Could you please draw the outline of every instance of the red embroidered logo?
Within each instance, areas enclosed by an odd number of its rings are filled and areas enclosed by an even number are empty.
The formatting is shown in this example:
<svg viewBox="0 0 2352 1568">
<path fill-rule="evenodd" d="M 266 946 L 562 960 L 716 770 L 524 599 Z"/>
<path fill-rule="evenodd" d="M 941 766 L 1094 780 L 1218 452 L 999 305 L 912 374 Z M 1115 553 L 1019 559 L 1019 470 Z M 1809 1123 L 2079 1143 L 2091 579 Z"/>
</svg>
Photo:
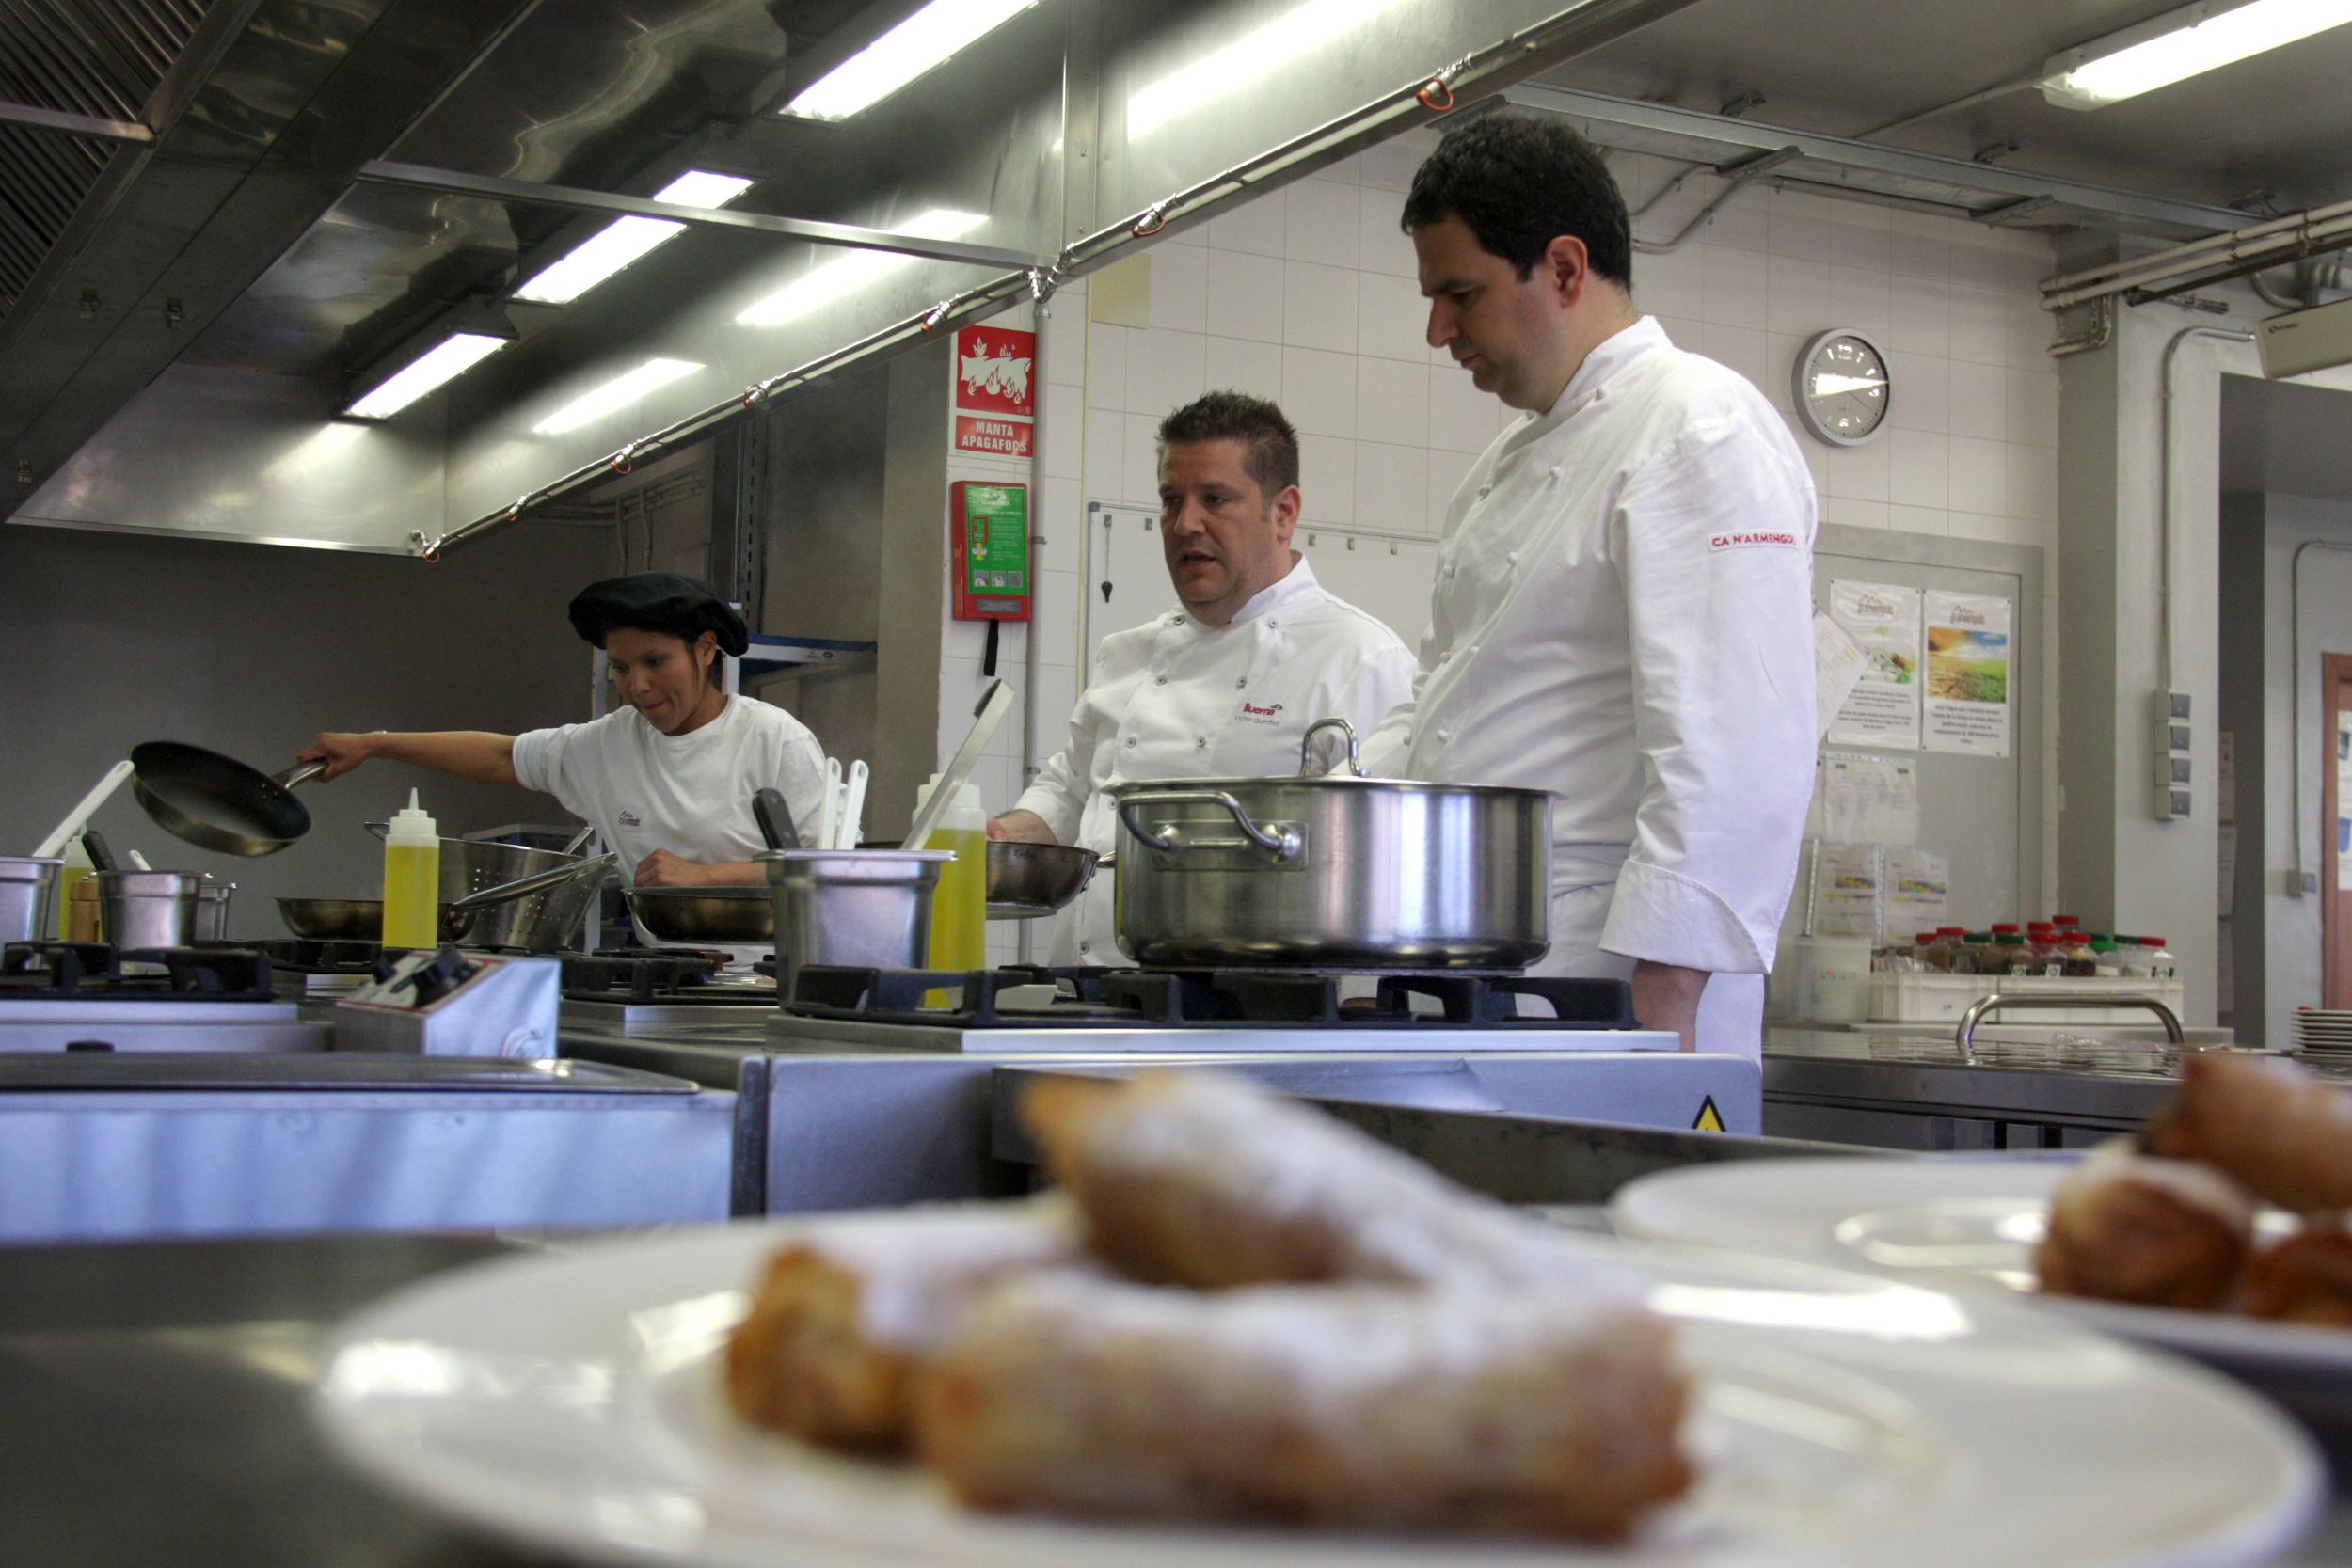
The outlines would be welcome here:
<svg viewBox="0 0 2352 1568">
<path fill-rule="evenodd" d="M 1246 701 L 1242 705 L 1242 710 L 1245 715 L 1256 717 L 1272 717 L 1279 714 L 1283 709 L 1283 705 L 1276 704 L 1269 706 L 1257 706 Z"/>
<path fill-rule="evenodd" d="M 1797 547 L 1801 542 L 1796 533 L 1786 531 L 1729 531 L 1712 534 L 1708 542 L 1710 552 L 1733 548 L 1766 546 Z"/>
</svg>

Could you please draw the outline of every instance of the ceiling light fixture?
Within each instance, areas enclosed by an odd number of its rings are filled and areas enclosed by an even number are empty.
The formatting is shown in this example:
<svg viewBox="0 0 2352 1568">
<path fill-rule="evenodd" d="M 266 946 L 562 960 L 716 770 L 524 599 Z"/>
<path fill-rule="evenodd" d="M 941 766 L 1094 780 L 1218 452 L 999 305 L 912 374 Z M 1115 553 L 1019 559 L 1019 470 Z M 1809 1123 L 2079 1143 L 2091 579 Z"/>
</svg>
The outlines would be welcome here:
<svg viewBox="0 0 2352 1568">
<path fill-rule="evenodd" d="M 515 299 L 542 304 L 567 304 L 675 236 L 688 226 L 680 221 L 629 214 L 608 224 L 514 291 Z M 654 200 L 713 210 L 726 205 L 755 182 L 750 179 L 696 169 L 687 171 L 654 194 Z"/>
<path fill-rule="evenodd" d="M 1136 92 L 1127 102 L 1127 133 L 1133 138 L 1190 112 L 1218 102 L 1277 71 L 1289 71 L 1343 35 L 1358 30 L 1402 0 L 1312 0 Z"/>
<path fill-rule="evenodd" d="M 787 116 L 834 121 L 849 119 L 901 88 L 1016 15 L 1032 8 L 1038 0 L 932 0 L 794 97 L 780 112 Z"/>
<path fill-rule="evenodd" d="M 632 404 L 654 390 L 703 369 L 703 364 L 656 356 L 582 394 L 532 427 L 536 435 L 559 435 L 577 429 L 604 414 Z"/>
<path fill-rule="evenodd" d="M 2041 88 L 2052 105 L 2081 110 L 2096 109 L 2352 22 L 2352 0 L 2250 0 L 2234 6 L 2208 3 L 2189 6 L 2051 57 Z"/>
<path fill-rule="evenodd" d="M 402 368 L 344 407 L 344 414 L 360 419 L 387 419 L 435 390 L 508 343 L 512 339 L 470 330 L 450 333 L 432 348 L 405 362 Z"/>
<path fill-rule="evenodd" d="M 735 318 L 739 325 L 765 326 L 780 325 L 917 259 L 903 253 L 863 249 L 821 264 L 781 290 L 750 306 Z M 983 214 L 950 209 L 930 209 L 900 227 L 902 232 L 920 238 L 940 239 L 962 238 L 986 221 Z"/>
</svg>

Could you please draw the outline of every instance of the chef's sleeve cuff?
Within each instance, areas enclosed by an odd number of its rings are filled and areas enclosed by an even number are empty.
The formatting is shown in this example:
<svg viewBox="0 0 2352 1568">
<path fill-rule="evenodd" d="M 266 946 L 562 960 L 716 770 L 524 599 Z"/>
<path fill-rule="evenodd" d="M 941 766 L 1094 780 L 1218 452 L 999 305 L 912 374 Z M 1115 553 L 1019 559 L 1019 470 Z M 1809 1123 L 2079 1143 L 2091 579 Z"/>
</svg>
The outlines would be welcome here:
<svg viewBox="0 0 2352 1568">
<path fill-rule="evenodd" d="M 1041 819 L 1053 833 L 1057 843 L 1067 845 L 1074 843 L 1081 822 L 1082 809 L 1061 790 L 1051 784 L 1040 781 L 1025 791 L 1012 809 L 1030 812 Z"/>
<path fill-rule="evenodd" d="M 548 767 L 554 746 L 561 730 L 550 728 L 525 732 L 516 736 L 511 749 L 510 763 L 517 782 L 523 788 L 553 794 Z"/>
<path fill-rule="evenodd" d="M 1707 884 L 1667 868 L 1629 858 L 1620 870 L 1599 945 L 1604 951 L 1637 959 L 1716 973 L 1764 974 L 1770 970 L 1778 930 L 1756 931 L 1726 900 Z"/>
</svg>

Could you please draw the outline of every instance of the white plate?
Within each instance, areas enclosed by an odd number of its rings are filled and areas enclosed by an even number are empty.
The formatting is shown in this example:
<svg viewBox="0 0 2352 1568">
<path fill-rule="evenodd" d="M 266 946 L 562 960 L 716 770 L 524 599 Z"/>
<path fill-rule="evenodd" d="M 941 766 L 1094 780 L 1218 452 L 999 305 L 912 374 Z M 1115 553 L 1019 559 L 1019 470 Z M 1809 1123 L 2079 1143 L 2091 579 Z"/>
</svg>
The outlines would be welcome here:
<svg viewBox="0 0 2352 1568">
<path fill-rule="evenodd" d="M 1796 1262 L 1853 1269 L 1933 1289 L 2007 1291 L 2042 1309 L 2205 1361 L 2259 1386 L 2330 1433 L 2352 1434 L 2352 1331 L 2198 1312 L 2034 1294 L 2030 1251 L 2042 1233 L 2049 1192 L 2078 1156 L 2071 1153 L 1893 1160 L 1870 1157 L 1749 1161 L 1685 1167 L 1641 1179 L 1619 1190 L 1609 1212 L 1621 1235 L 1742 1252 Z M 2280 1215 L 2265 1215 L 2265 1225 L 2291 1225 Z"/>
<path fill-rule="evenodd" d="M 2015 1568 L 2094 1563 L 2115 1568 L 2206 1568 L 2267 1560 L 2304 1530 L 2321 1497 L 2322 1472 L 2306 1440 L 2278 1415 L 2211 1373 L 2039 1316 L 1857 1275 L 1573 1237 L 1642 1271 L 1656 1307 L 1677 1317 L 1702 1391 L 1690 1435 L 1704 1481 L 1626 1548 L 1079 1523 L 964 1514 L 916 1471 L 825 1454 L 755 1433 L 731 1418 L 719 1396 L 714 1350 L 741 1309 L 740 1289 L 790 1227 L 772 1223 L 689 1231 L 458 1270 L 387 1298 L 346 1325 L 326 1363 L 315 1407 L 343 1454 L 393 1485 L 518 1541 L 608 1560 L 737 1568 L 1328 1568 L 1363 1561 L 1415 1568 L 1585 1562 L 1656 1568 L 1799 1563 L 1820 1568 Z"/>
</svg>

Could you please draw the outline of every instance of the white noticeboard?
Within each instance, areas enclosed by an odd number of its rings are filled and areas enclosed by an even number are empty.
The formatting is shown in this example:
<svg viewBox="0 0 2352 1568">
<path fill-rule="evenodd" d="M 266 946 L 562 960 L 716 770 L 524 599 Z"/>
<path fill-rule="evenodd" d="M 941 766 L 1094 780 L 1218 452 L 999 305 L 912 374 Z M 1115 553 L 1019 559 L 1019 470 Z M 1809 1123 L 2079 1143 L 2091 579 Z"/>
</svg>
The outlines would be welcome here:
<svg viewBox="0 0 2352 1568">
<path fill-rule="evenodd" d="M 2009 599 L 1927 590 L 1924 596 L 1927 674 L 1923 731 L 1926 751 L 2007 757 L 2011 748 L 2010 674 L 2013 661 L 2012 607 Z"/>
<path fill-rule="evenodd" d="M 1920 590 L 1904 586 L 1838 579 L 1831 581 L 1827 615 L 1861 651 L 1865 661 L 1861 675 L 1827 729 L 1828 744 L 1917 751 L 1920 744 Z"/>
</svg>

